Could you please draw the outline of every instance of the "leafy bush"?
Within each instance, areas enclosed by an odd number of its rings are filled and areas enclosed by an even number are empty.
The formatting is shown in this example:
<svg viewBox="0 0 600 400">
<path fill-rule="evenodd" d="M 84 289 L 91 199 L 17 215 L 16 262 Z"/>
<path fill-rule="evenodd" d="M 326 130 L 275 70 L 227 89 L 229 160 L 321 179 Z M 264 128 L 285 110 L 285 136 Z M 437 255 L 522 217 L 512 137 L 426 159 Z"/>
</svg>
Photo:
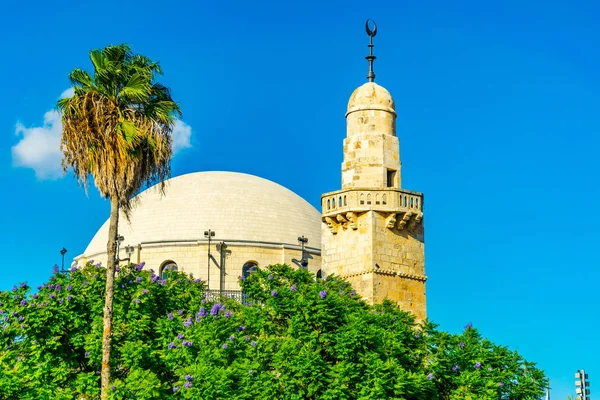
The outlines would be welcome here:
<svg viewBox="0 0 600 400">
<path fill-rule="evenodd" d="M 240 283 L 252 304 L 241 304 L 231 299 L 205 301 L 205 284 L 182 273 L 174 272 L 165 280 L 136 264 L 121 268 L 116 279 L 113 350 L 111 364 L 114 372 L 110 395 L 112 399 L 389 399 L 536 399 L 543 394 L 546 379 L 541 371 L 516 353 L 482 338 L 469 324 L 459 336 L 441 332 L 432 324 L 417 325 L 412 316 L 390 302 L 370 307 L 360 299 L 349 284 L 335 277 L 317 281 L 307 272 L 279 264 L 260 270 Z M 54 273 L 48 282 L 32 294 L 25 283 L 0 293 L 0 399 L 99 399 L 103 294 L 105 284 L 105 268 L 90 263 L 67 274 Z"/>
</svg>

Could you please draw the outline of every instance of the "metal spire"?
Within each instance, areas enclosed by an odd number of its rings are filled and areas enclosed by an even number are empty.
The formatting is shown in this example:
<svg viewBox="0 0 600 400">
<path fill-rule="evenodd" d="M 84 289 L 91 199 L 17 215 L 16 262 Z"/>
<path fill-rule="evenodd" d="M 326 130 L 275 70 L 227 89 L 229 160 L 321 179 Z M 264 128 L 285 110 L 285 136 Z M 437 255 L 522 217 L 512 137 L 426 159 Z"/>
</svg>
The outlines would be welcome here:
<svg viewBox="0 0 600 400">
<path fill-rule="evenodd" d="M 370 55 L 365 57 L 369 63 L 369 71 L 367 75 L 368 82 L 374 82 L 375 76 L 373 69 L 373 61 L 377 58 L 373 54 L 373 37 L 376 36 L 377 30 L 376 24 L 373 20 L 369 19 L 366 22 L 366 31 L 370 39 L 369 49 Z M 372 23 L 372 28 L 368 25 L 371 25 L 368 23 Z"/>
</svg>

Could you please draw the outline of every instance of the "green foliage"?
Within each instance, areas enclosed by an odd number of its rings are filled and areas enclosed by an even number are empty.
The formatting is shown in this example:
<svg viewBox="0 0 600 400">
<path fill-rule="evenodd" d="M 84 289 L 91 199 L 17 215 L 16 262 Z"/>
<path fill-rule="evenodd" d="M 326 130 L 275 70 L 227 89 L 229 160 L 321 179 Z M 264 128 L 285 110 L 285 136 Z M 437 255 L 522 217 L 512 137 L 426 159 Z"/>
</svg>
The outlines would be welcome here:
<svg viewBox="0 0 600 400">
<path fill-rule="evenodd" d="M 361 301 L 347 282 L 333 277 L 317 281 L 305 271 L 278 264 L 259 271 L 240 283 L 252 304 L 244 304 L 226 298 L 216 301 L 204 301 L 204 284 L 181 273 L 171 272 L 166 282 L 140 266 L 121 267 L 116 279 L 111 399 L 412 399 L 538 399 L 547 382 L 542 372 L 514 352 L 483 339 L 474 328 L 467 326 L 459 336 L 438 331 L 433 324 L 417 325 L 412 316 L 390 303 L 370 306 Z M 25 283 L 0 294 L 0 399 L 99 399 L 103 294 L 105 283 L 105 268 L 89 264 L 68 274 L 57 273 L 33 295 Z"/>
</svg>

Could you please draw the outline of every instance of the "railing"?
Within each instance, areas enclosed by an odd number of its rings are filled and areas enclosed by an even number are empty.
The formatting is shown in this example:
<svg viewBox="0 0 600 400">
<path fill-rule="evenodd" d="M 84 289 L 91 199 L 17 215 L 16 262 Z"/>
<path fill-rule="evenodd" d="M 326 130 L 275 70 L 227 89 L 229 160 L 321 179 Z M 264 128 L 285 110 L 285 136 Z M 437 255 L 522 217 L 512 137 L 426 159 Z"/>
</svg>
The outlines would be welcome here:
<svg viewBox="0 0 600 400">
<path fill-rule="evenodd" d="M 335 214 L 346 211 L 367 210 L 372 209 L 396 211 L 396 210 L 417 211 L 422 211 L 423 205 L 423 195 L 420 193 L 398 189 L 346 189 L 322 195 L 322 211 L 323 215 L 330 214 Z"/>
<path fill-rule="evenodd" d="M 240 303 L 244 305 L 251 305 L 252 303 L 247 293 L 240 290 L 224 290 L 222 291 L 218 290 L 207 290 L 205 293 L 205 298 L 209 301 L 221 300 L 221 297 L 233 299 Z"/>
</svg>

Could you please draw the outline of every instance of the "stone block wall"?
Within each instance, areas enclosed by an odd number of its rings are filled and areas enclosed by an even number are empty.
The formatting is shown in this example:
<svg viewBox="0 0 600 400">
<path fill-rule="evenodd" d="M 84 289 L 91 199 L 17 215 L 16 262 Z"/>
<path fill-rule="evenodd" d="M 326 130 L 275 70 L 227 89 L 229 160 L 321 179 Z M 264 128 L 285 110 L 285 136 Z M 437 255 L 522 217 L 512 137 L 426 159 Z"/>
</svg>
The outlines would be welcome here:
<svg viewBox="0 0 600 400">
<path fill-rule="evenodd" d="M 169 261 L 176 262 L 179 271 L 185 272 L 206 282 L 210 281 L 210 289 L 217 290 L 220 285 L 220 270 L 215 264 L 211 262 L 209 277 L 208 258 L 208 246 L 206 242 L 184 242 L 178 243 L 143 244 L 136 248 L 132 256 L 132 263 L 145 262 L 145 269 L 152 269 L 158 274 L 162 265 Z M 301 249 L 297 246 L 271 244 L 235 242 L 227 243 L 225 269 L 225 290 L 239 290 L 239 278 L 242 274 L 242 268 L 244 264 L 250 261 L 256 262 L 259 267 L 284 263 L 296 268 L 291 259 L 301 260 L 302 254 Z M 320 251 L 312 248 L 308 253 L 309 264 L 308 269 L 315 275 L 321 268 L 321 258 Z M 211 254 L 219 264 L 222 257 L 217 249 L 216 242 L 211 242 Z M 106 252 L 89 256 L 96 262 L 101 262 L 106 267 Z M 123 247 L 120 251 L 121 260 L 127 256 Z M 83 257 L 77 260 L 80 266 L 87 260 Z"/>
</svg>

